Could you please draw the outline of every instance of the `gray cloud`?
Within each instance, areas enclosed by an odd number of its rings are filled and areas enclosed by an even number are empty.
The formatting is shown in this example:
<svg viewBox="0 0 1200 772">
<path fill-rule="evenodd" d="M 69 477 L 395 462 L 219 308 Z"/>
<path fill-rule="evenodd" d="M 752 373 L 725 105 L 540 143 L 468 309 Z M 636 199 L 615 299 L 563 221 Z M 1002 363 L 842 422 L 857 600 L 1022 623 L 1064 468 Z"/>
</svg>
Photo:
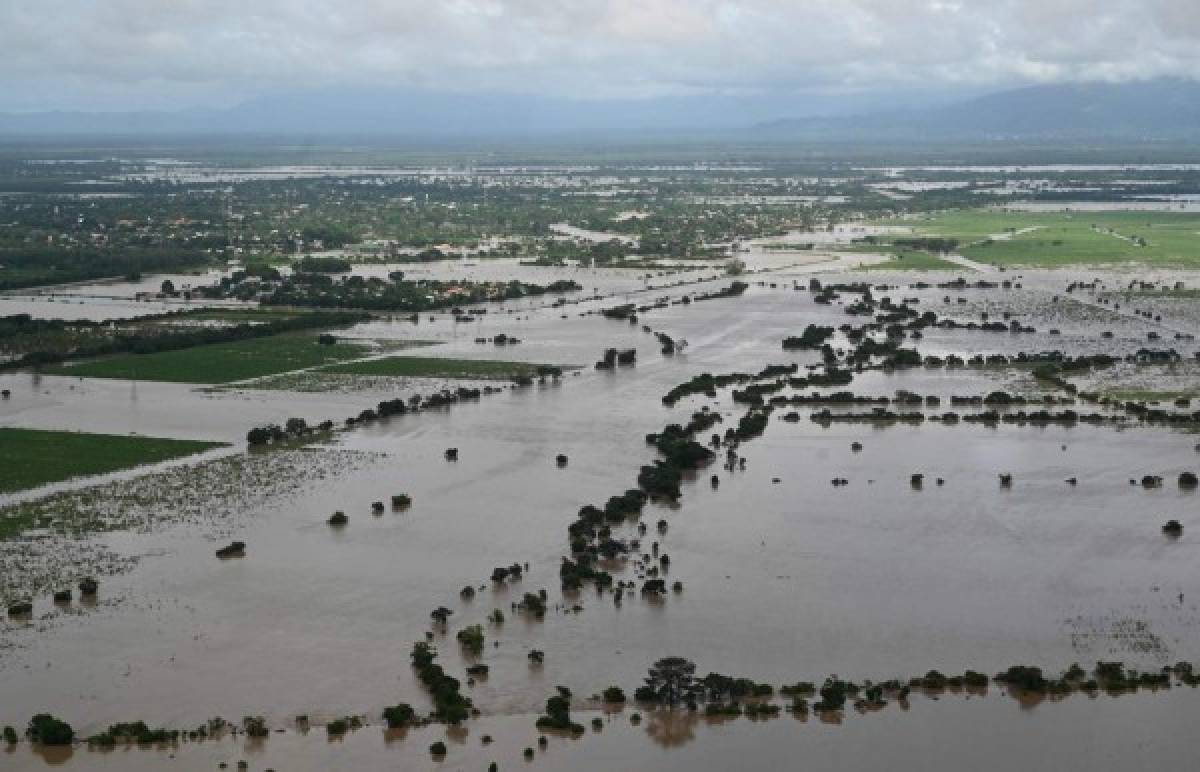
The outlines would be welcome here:
<svg viewBox="0 0 1200 772">
<path fill-rule="evenodd" d="M 980 88 L 1034 82 L 1200 75 L 1200 13 L 1190 0 L 0 0 L 0 109 L 37 109 L 75 106 L 124 108 L 227 103 L 259 93 L 316 86 L 378 84 L 446 90 L 531 91 L 584 98 L 706 93 L 882 91 L 890 89 Z"/>
</svg>

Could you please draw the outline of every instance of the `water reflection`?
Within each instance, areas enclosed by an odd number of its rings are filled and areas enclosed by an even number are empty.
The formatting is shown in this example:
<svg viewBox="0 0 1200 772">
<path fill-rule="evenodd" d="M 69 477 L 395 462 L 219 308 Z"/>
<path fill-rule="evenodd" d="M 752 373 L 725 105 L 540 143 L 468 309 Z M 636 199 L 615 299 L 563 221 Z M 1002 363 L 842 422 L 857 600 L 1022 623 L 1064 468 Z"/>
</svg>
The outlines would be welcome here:
<svg viewBox="0 0 1200 772">
<path fill-rule="evenodd" d="M 700 720 L 698 712 L 684 709 L 676 710 L 656 710 L 646 713 L 646 721 L 645 732 L 656 744 L 664 748 L 672 748 L 684 745 L 695 739 L 695 729 Z"/>
<path fill-rule="evenodd" d="M 71 760 L 75 754 L 73 746 L 44 746 L 36 744 L 32 746 L 33 753 L 44 762 L 47 766 L 59 766 L 65 764 Z"/>
</svg>

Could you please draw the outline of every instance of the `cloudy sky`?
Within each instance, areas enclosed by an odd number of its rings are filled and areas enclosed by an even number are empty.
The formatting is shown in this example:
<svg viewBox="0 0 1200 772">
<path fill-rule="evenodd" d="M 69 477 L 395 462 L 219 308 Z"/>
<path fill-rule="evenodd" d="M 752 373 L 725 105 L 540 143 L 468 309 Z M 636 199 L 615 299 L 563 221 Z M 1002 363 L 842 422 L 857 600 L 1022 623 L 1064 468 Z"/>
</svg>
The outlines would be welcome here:
<svg viewBox="0 0 1200 772">
<path fill-rule="evenodd" d="M 442 91 L 532 92 L 578 98 L 645 97 L 670 94 L 969 93 L 1035 82 L 1200 75 L 1200 0 L 0 0 L 0 112 L 57 109 L 117 110 L 231 105 L 252 96 L 319 86 L 418 88 Z"/>
</svg>

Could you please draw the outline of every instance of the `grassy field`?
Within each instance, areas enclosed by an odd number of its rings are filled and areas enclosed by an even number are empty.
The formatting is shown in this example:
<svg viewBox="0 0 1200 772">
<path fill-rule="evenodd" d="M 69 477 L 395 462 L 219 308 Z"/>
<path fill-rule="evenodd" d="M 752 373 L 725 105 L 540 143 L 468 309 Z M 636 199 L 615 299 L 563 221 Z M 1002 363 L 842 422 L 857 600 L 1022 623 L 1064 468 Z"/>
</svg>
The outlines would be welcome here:
<svg viewBox="0 0 1200 772">
<path fill-rule="evenodd" d="M 381 376 L 480 379 L 507 379 L 519 376 L 535 376 L 539 365 L 528 363 L 507 361 L 395 356 L 385 358 L 345 363 L 323 368 L 322 372 L 368 376 Z"/>
<path fill-rule="evenodd" d="M 367 355 L 371 349 L 361 344 L 338 342 L 332 345 L 319 345 L 312 334 L 288 334 L 226 343 L 203 345 L 191 348 L 143 355 L 127 354 L 50 368 L 46 372 L 58 375 L 205 384 L 219 384 L 345 361 Z"/>
<path fill-rule="evenodd" d="M 223 446 L 222 443 L 142 437 L 6 428 L 0 428 L 0 493 L 8 493 L 80 476 L 101 474 L 181 457 Z M 0 520 L 0 537 L 4 536 L 5 523 Z"/>
<path fill-rule="evenodd" d="M 916 236 L 934 236 L 959 239 L 961 255 L 974 260 L 1000 266 L 1032 266 L 1047 267 L 1136 263 L 1189 268 L 1200 268 L 1200 213 L 1132 211 L 1092 212 L 1010 212 L 997 209 L 973 209 L 939 213 L 903 221 L 914 229 Z M 898 225 L 893 219 L 882 224 Z"/>
</svg>

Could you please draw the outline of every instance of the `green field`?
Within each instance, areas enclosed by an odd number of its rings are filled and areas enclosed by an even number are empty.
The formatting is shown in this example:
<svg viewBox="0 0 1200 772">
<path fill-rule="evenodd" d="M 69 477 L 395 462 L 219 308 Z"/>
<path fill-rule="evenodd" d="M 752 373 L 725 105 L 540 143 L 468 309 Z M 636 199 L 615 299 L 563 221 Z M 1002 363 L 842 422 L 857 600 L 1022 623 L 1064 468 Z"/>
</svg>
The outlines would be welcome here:
<svg viewBox="0 0 1200 772">
<path fill-rule="evenodd" d="M 345 361 L 370 354 L 370 349 L 362 344 L 339 342 L 332 345 L 319 345 L 314 335 L 288 334 L 233 342 L 196 346 L 191 348 L 142 355 L 127 354 L 50 368 L 46 372 L 57 375 L 205 384 L 220 384 Z"/>
<path fill-rule="evenodd" d="M 1087 212 L 1009 212 L 998 209 L 974 209 L 943 212 L 901 221 L 915 230 L 913 236 L 954 238 L 960 240 L 959 252 L 967 258 L 999 266 L 1030 266 L 1047 267 L 1136 263 L 1189 268 L 1200 267 L 1200 213 L 1133 211 Z M 878 223 L 895 226 L 902 222 L 891 220 Z"/>
<path fill-rule="evenodd" d="M 538 364 L 507 361 L 394 356 L 385 358 L 351 362 L 322 368 L 322 372 L 368 376 L 420 377 L 458 379 L 508 379 L 520 376 L 536 376 Z"/>
<path fill-rule="evenodd" d="M 128 436 L 7 428 L 0 428 L 0 493 L 8 493 L 80 476 L 96 475 L 177 458 L 224 446 L 224 443 Z M 10 523 L 0 520 L 0 538 L 4 537 Z"/>
</svg>

